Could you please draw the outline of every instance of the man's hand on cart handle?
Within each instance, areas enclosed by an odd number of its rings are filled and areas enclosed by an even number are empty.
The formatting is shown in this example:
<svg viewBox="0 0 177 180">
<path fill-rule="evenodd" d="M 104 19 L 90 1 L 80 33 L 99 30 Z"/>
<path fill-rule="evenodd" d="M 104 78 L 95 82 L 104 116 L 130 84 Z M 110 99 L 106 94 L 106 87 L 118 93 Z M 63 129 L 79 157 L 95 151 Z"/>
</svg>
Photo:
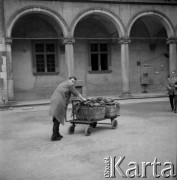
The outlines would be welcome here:
<svg viewBox="0 0 177 180">
<path fill-rule="evenodd" d="M 79 94 L 79 99 L 82 101 L 86 101 L 86 99 L 82 96 Z"/>
</svg>

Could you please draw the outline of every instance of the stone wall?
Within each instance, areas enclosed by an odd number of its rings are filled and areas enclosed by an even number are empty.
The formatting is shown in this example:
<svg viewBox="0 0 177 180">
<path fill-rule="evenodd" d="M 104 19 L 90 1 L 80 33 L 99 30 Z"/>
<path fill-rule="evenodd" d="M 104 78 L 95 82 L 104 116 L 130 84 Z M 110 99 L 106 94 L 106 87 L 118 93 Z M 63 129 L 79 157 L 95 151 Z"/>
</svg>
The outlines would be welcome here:
<svg viewBox="0 0 177 180">
<path fill-rule="evenodd" d="M 57 52 L 58 54 L 59 74 L 50 76 L 37 76 L 33 74 L 32 67 L 32 52 L 31 47 L 32 39 L 26 40 L 22 38 L 30 37 L 28 38 L 39 37 L 45 38 L 52 37 L 64 37 L 68 32 L 68 36 L 85 37 L 85 39 L 75 39 L 74 48 L 74 56 L 75 74 L 80 81 L 85 85 L 87 95 L 107 95 L 109 94 L 120 95 L 122 90 L 121 63 L 121 46 L 118 42 L 118 38 L 114 41 L 110 41 L 110 50 L 111 68 L 109 73 L 94 74 L 89 72 L 88 64 L 89 56 L 88 45 L 89 41 L 87 37 L 91 37 L 95 35 L 103 37 L 105 32 L 102 27 L 106 26 L 108 35 L 115 31 L 117 38 L 127 34 L 131 23 L 135 23 L 134 18 L 141 14 L 148 17 L 152 16 L 151 21 L 155 16 L 160 26 L 163 26 L 166 31 L 165 37 L 155 42 L 155 49 L 151 49 L 149 39 L 141 40 L 133 39 L 129 45 L 130 65 L 130 91 L 133 93 L 142 92 L 144 87 L 140 84 L 143 73 L 149 73 L 150 83 L 147 88 L 149 92 L 165 91 L 166 87 L 166 79 L 169 72 L 169 58 L 163 55 L 168 52 L 166 43 L 166 39 L 172 35 L 175 36 L 177 24 L 176 18 L 177 14 L 177 6 L 165 6 L 160 4 L 155 6 L 152 4 L 142 5 L 144 4 L 120 4 L 98 3 L 65 2 L 57 1 L 28 1 L 6 0 L 4 5 L 5 11 L 5 17 L 6 37 L 12 38 L 12 62 L 14 91 L 16 100 L 43 98 L 49 98 L 57 85 L 67 78 L 67 63 L 65 59 L 66 52 L 64 50 L 63 45 L 61 40 L 57 39 L 58 48 Z M 146 29 L 140 26 L 134 30 L 134 35 L 141 35 L 147 38 Z M 90 23 L 86 24 L 86 20 L 79 24 L 79 22 L 88 17 L 91 19 L 102 23 L 102 26 L 94 26 Z M 82 17 L 76 24 L 75 32 L 71 34 L 73 26 L 76 21 L 76 19 Z M 57 19 L 65 25 L 64 27 L 56 23 Z M 22 16 L 18 17 L 21 12 L 25 12 Z M 23 39 L 13 39 L 13 37 L 18 37 Z M 42 13 L 40 8 L 45 9 Z M 40 15 L 35 18 L 36 13 Z M 47 11 L 52 13 L 47 15 Z M 144 22 L 147 23 L 147 17 Z"/>
</svg>

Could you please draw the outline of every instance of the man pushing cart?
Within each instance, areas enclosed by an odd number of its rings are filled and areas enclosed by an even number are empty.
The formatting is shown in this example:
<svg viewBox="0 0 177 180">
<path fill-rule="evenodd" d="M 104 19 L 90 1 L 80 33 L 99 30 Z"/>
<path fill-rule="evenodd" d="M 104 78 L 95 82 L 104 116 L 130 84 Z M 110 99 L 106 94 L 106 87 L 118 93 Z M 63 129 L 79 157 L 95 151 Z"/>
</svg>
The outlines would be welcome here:
<svg viewBox="0 0 177 180">
<path fill-rule="evenodd" d="M 66 114 L 71 95 L 72 94 L 78 98 L 80 99 L 80 101 L 76 100 L 72 100 L 72 105 L 73 111 L 72 110 L 73 117 L 74 118 L 68 122 L 73 123 L 71 127 L 70 125 L 69 130 L 68 129 L 69 134 L 73 134 L 75 129 L 76 124 L 84 124 L 88 125 L 85 131 L 86 136 L 91 134 L 91 129 L 92 127 L 96 128 L 97 122 L 106 119 L 110 119 L 112 128 L 116 128 L 118 123 L 116 119 L 115 119 L 119 114 L 119 110 L 120 108 L 119 103 L 116 103 L 112 100 L 107 98 L 103 98 L 89 99 L 87 100 L 83 97 L 81 95 L 75 88 L 74 86 L 77 80 L 77 78 L 73 76 L 71 76 L 68 80 L 58 85 L 51 98 L 50 108 L 49 115 L 52 116 L 53 122 L 53 132 L 51 137 L 51 141 L 57 141 L 62 139 L 63 137 L 59 132 L 59 125 L 64 123 L 66 120 Z"/>
</svg>

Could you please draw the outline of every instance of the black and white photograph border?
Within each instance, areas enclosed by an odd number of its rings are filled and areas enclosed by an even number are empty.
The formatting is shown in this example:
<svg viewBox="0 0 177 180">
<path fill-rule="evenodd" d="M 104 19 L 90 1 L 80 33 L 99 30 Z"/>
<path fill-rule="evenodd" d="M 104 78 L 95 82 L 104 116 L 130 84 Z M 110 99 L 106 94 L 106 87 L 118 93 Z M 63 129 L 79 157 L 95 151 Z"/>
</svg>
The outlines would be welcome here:
<svg viewBox="0 0 177 180">
<path fill-rule="evenodd" d="M 177 0 L 0 0 L 0 180 L 78 180 L 133 179 L 161 180 L 166 179 L 173 180 L 177 179 L 177 78 Z"/>
</svg>

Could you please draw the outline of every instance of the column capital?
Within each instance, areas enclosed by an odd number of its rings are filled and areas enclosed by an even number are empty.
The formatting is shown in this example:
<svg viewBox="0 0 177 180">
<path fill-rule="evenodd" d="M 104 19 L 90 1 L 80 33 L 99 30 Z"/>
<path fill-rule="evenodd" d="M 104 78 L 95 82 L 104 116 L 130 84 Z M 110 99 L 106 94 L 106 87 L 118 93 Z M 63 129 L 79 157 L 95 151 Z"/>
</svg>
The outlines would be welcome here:
<svg viewBox="0 0 177 180">
<path fill-rule="evenodd" d="M 73 38 L 64 38 L 63 40 L 63 44 L 74 44 L 75 43 L 75 39 Z"/>
<path fill-rule="evenodd" d="M 127 44 L 131 43 L 131 41 L 129 37 L 123 37 L 119 38 L 119 43 L 122 44 Z"/>
<path fill-rule="evenodd" d="M 5 44 L 5 38 L 1 37 L 0 38 L 0 44 Z"/>
<path fill-rule="evenodd" d="M 170 38 L 167 39 L 167 44 L 177 44 L 177 37 L 172 37 Z"/>
<path fill-rule="evenodd" d="M 12 43 L 12 38 L 6 38 L 5 43 L 9 45 L 13 44 Z"/>
</svg>

